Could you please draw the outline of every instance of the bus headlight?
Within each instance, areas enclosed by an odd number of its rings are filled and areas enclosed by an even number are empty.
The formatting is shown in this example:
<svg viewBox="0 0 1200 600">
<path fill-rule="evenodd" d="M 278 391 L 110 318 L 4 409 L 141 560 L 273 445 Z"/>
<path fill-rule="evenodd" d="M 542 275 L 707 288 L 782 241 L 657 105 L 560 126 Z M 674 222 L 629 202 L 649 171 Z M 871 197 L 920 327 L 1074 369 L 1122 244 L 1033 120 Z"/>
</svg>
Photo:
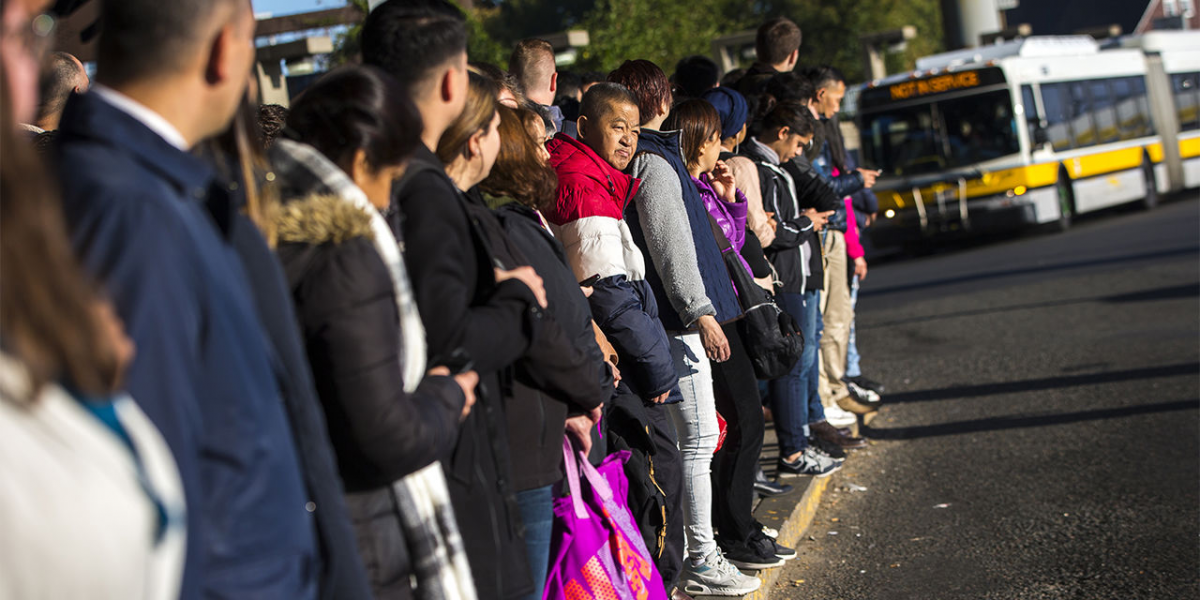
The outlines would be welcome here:
<svg viewBox="0 0 1200 600">
<path fill-rule="evenodd" d="M 895 215 L 895 211 L 891 209 L 889 209 L 885 211 L 885 217 L 890 219 L 894 217 Z"/>
</svg>

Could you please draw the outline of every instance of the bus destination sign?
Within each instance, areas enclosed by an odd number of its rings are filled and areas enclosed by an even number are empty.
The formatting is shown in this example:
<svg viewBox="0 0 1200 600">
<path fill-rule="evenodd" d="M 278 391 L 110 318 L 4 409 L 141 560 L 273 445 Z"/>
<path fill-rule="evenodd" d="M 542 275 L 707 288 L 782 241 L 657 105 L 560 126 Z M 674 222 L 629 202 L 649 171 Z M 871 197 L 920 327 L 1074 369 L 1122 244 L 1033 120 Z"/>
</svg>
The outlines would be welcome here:
<svg viewBox="0 0 1200 600">
<path fill-rule="evenodd" d="M 931 78 L 894 84 L 889 87 L 890 96 L 891 100 L 903 100 L 927 95 L 977 87 L 981 84 L 978 71 L 967 71 L 960 73 L 949 74 Z"/>
</svg>

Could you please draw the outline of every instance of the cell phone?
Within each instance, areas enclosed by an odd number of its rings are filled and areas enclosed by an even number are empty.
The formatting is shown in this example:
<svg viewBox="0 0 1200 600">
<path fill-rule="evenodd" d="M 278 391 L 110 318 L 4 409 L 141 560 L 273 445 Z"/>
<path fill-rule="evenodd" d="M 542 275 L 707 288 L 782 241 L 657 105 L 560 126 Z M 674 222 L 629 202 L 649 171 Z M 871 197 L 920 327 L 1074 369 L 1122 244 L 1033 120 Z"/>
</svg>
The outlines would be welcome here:
<svg viewBox="0 0 1200 600">
<path fill-rule="evenodd" d="M 445 367 L 449 370 L 451 376 L 458 375 L 470 371 L 474 369 L 474 362 L 463 348 L 457 348 L 445 357 L 437 357 L 431 362 L 434 367 L 440 366 Z"/>
<path fill-rule="evenodd" d="M 593 287 L 601 278 L 600 274 L 596 274 L 578 283 L 582 287 Z"/>
</svg>

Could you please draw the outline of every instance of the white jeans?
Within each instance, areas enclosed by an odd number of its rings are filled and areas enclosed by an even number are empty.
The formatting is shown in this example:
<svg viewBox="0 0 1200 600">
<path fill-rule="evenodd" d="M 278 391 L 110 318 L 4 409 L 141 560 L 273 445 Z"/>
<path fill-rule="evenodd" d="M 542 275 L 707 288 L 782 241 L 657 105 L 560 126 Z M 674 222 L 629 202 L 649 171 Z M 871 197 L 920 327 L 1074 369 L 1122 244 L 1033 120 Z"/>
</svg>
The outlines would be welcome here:
<svg viewBox="0 0 1200 600">
<path fill-rule="evenodd" d="M 704 350 L 699 332 L 672 336 L 671 349 L 683 401 L 672 405 L 671 414 L 676 427 L 683 464 L 684 506 L 684 517 L 687 553 L 691 559 L 703 559 L 716 549 L 712 525 L 711 463 L 717 444 L 719 433 L 713 388 L 711 366 Z"/>
</svg>

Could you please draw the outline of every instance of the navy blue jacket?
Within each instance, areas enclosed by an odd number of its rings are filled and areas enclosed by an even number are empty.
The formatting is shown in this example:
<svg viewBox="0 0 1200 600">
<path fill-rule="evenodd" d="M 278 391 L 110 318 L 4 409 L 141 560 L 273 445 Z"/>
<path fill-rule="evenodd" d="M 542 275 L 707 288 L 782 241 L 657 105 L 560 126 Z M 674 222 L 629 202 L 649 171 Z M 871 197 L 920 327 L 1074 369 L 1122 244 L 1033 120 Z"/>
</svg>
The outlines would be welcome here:
<svg viewBox="0 0 1200 600">
<path fill-rule="evenodd" d="M 317 567 L 312 515 L 306 510 L 307 496 L 278 382 L 280 368 L 255 311 L 244 270 L 227 237 L 233 219 L 233 202 L 222 203 L 229 212 L 210 212 L 204 201 L 214 189 L 213 170 L 201 160 L 177 149 L 141 123 L 93 94 L 72 97 L 62 119 L 57 160 L 63 191 L 63 205 L 74 244 L 88 272 L 104 286 L 138 351 L 127 375 L 128 390 L 164 436 L 178 464 L 188 506 L 188 544 L 183 586 L 183 598 L 315 598 Z"/>
<path fill-rule="evenodd" d="M 852 171 L 834 176 L 832 172 L 835 167 L 829 142 L 825 138 L 819 156 L 810 163 L 827 183 L 840 200 L 864 190 L 864 181 L 862 175 L 856 171 Z M 829 218 L 827 226 L 831 229 L 843 232 L 847 231 L 847 213 L 843 203 L 839 203 L 834 215 Z M 819 125 L 826 129 L 827 135 L 841 135 L 840 130 L 834 120 L 822 119 Z"/>
<path fill-rule="evenodd" d="M 663 157 L 679 176 L 683 194 L 683 198 L 699 268 L 707 296 L 717 311 L 716 319 L 723 323 L 741 317 L 741 309 L 723 258 L 714 236 L 707 211 L 697 189 L 688 172 L 680 148 L 680 131 L 662 132 L 644 129 L 639 134 L 637 153 L 649 152 Z M 662 280 L 652 261 L 646 261 L 646 278 L 659 306 L 660 318 L 666 330 L 676 332 L 687 330 L 687 325 L 674 309 L 665 291 Z M 637 211 L 626 207 L 625 215 L 635 242 L 644 255 L 650 254 Z"/>
</svg>

